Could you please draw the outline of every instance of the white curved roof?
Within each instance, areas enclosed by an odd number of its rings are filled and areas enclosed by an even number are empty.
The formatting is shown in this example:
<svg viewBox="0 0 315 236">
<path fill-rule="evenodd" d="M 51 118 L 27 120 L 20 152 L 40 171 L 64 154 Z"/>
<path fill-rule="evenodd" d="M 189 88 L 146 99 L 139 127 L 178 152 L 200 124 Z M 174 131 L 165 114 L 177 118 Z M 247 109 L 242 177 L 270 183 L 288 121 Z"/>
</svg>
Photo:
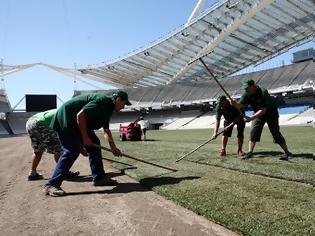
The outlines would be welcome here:
<svg viewBox="0 0 315 236">
<path fill-rule="evenodd" d="M 205 62 L 218 77 L 224 77 L 234 73 L 250 65 L 260 63 L 286 51 L 292 47 L 304 43 L 313 39 L 315 30 L 315 0 L 231 0 L 219 2 L 194 20 L 187 26 L 183 26 L 165 37 L 158 40 L 147 46 L 111 61 L 101 64 L 79 69 L 82 75 L 100 81 L 109 83 L 119 87 L 141 87 L 161 85 L 177 82 L 203 80 L 209 79 L 203 66 L 197 59 L 202 56 Z"/>
</svg>

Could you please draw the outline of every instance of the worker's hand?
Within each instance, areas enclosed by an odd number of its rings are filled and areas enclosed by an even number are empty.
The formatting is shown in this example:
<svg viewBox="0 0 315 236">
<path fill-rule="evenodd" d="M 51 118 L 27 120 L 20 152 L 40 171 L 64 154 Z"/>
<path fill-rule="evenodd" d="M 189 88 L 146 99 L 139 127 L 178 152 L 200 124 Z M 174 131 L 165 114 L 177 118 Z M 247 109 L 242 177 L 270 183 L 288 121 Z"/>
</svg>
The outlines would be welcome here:
<svg viewBox="0 0 315 236">
<path fill-rule="evenodd" d="M 116 147 L 112 147 L 111 150 L 114 156 L 116 156 L 121 157 L 122 155 L 121 151 Z"/>
<path fill-rule="evenodd" d="M 237 102 L 236 101 L 232 99 L 233 100 L 229 100 L 231 106 L 232 105 L 234 107 L 238 106 L 237 105 Z"/>
<path fill-rule="evenodd" d="M 244 118 L 243 118 L 245 122 L 249 122 L 253 120 L 253 118 L 248 116 L 244 116 Z"/>
<path fill-rule="evenodd" d="M 214 139 L 218 138 L 217 137 L 217 133 L 214 133 L 211 138 Z"/>
<path fill-rule="evenodd" d="M 87 151 L 83 145 L 81 145 L 80 148 L 80 152 L 83 156 L 87 157 L 88 155 Z"/>
<path fill-rule="evenodd" d="M 232 130 L 235 124 L 233 121 L 231 124 L 224 128 L 225 131 L 229 131 L 231 128 Z"/>
</svg>

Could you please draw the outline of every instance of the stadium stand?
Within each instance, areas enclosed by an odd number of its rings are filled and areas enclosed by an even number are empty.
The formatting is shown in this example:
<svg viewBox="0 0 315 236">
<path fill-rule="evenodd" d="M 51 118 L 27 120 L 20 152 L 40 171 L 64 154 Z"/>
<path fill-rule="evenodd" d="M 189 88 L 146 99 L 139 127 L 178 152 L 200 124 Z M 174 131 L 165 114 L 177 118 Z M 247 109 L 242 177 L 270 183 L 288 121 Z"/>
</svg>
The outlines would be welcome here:
<svg viewBox="0 0 315 236">
<path fill-rule="evenodd" d="M 213 125 L 216 119 L 215 113 L 213 112 L 209 112 L 205 114 L 199 117 L 198 117 L 185 125 L 180 128 L 182 129 L 200 129 L 209 128 L 213 128 Z M 222 126 L 223 122 L 221 125 Z"/>
<path fill-rule="evenodd" d="M 282 68 L 280 75 L 278 80 L 273 83 L 272 82 L 271 88 L 280 88 L 284 87 L 284 88 L 294 83 L 299 76 L 309 64 L 309 62 L 305 62 L 301 63 L 298 63 L 287 66 Z"/>
<path fill-rule="evenodd" d="M 7 134 L 8 134 L 8 133 L 7 129 L 3 128 L 5 127 L 4 123 L 3 125 L 1 120 L 0 123 L 0 135 Z"/>
<path fill-rule="evenodd" d="M 297 105 L 292 105 L 288 107 L 280 107 L 279 109 L 279 113 L 280 115 L 291 114 L 299 114 L 305 111 L 310 108 L 311 105 L 309 104 L 303 104 L 299 105 L 299 104 Z"/>
<path fill-rule="evenodd" d="M 209 77 L 208 81 L 190 83 L 186 82 L 162 86 L 132 88 L 128 88 L 127 91 L 133 104 L 131 107 L 135 109 L 154 107 L 156 108 L 177 106 L 195 104 L 206 102 L 213 102 L 219 94 L 223 94 L 223 93 L 215 81 Z M 238 98 L 243 92 L 241 85 L 243 80 L 252 79 L 257 82 L 258 85 L 268 88 L 271 94 L 280 94 L 284 92 L 295 91 L 303 89 L 313 89 L 314 85 L 315 66 L 313 61 L 310 60 L 276 68 L 227 77 L 219 80 L 220 82 L 231 96 Z M 89 91 L 76 91 L 76 94 L 84 93 Z M 111 91 L 102 91 L 109 95 Z M 90 92 L 96 92 L 94 90 Z"/>
<path fill-rule="evenodd" d="M 210 81 L 208 82 L 199 82 L 192 85 L 192 89 L 190 91 L 184 99 L 182 103 L 185 104 L 196 103 L 200 102 L 200 98 L 201 99 L 203 94 L 206 93 L 209 88 L 213 82 L 214 81 Z M 208 99 L 211 99 L 213 97 L 208 97 Z M 181 85 L 176 85 L 179 86 Z"/>
<path fill-rule="evenodd" d="M 191 111 L 181 112 L 181 114 L 174 119 L 174 121 L 169 124 L 160 128 L 168 130 L 180 129 L 185 126 L 185 125 L 193 120 L 202 113 L 198 110 L 193 110 Z"/>
<path fill-rule="evenodd" d="M 265 73 L 260 79 L 258 82 L 258 84 L 268 89 L 274 88 L 273 87 L 272 85 L 278 81 L 279 81 L 279 77 L 280 78 L 284 68 L 283 68 L 279 67 L 281 68 L 276 68 L 268 70 Z M 287 80 L 287 78 L 284 79 Z"/>
<path fill-rule="evenodd" d="M 154 101 L 155 103 L 163 105 L 166 104 L 170 104 L 173 100 L 174 94 L 175 94 L 174 90 L 176 90 L 177 86 L 171 85 L 169 86 L 163 86 L 160 92 L 157 96 Z M 180 90 L 179 88 L 178 90 Z"/>
<path fill-rule="evenodd" d="M 160 93 L 163 89 L 163 87 L 159 87 L 161 86 L 157 87 L 151 87 L 147 88 L 145 93 L 141 99 L 138 104 L 141 107 L 146 107 L 157 106 L 161 106 L 161 103 L 155 103 L 155 100 Z M 132 98 L 129 99 L 133 100 Z"/>
<path fill-rule="evenodd" d="M 183 84 L 180 86 L 174 86 L 174 91 L 172 93 L 174 94 L 172 100 L 172 104 L 174 105 L 178 105 L 182 103 L 182 102 L 185 98 L 190 92 L 192 88 L 191 84 Z"/>
<path fill-rule="evenodd" d="M 11 111 L 11 106 L 9 101 L 5 90 L 4 89 L 0 89 L 0 111 L 1 115 L 0 122 L 0 134 L 13 134 L 13 132 L 6 118 L 8 113 Z"/>
<path fill-rule="evenodd" d="M 291 117 L 289 117 L 286 120 L 282 119 L 281 124 L 284 125 L 301 125 L 310 124 L 314 123 L 314 119 L 315 113 L 313 108 L 312 107 L 308 107 L 308 108 L 301 111 L 297 113 L 291 113 Z M 286 115 L 280 115 L 280 117 L 284 116 Z"/>
<path fill-rule="evenodd" d="M 224 94 L 215 81 L 209 77 L 209 81 L 200 81 L 191 83 L 183 82 L 162 86 L 131 88 L 126 89 L 133 105 L 127 108 L 122 112 L 114 114 L 111 121 L 110 128 L 118 131 L 120 124 L 127 125 L 137 119 L 143 111 L 150 111 L 146 118 L 150 121 L 151 128 L 158 129 L 189 129 L 212 128 L 215 118 L 214 112 L 208 109 L 204 110 L 203 106 L 210 108 L 214 103 L 218 94 Z M 236 99 L 244 92 L 241 86 L 243 80 L 252 79 L 260 85 L 268 88 L 271 93 L 279 98 L 282 106 L 279 110 L 280 116 L 279 120 L 281 125 L 292 125 L 309 124 L 314 121 L 312 104 L 314 103 L 314 92 L 315 68 L 313 60 L 309 60 L 292 64 L 287 66 L 227 77 L 219 80 L 220 82 L 229 93 Z M 25 133 L 25 125 L 26 121 L 31 114 L 26 112 L 10 112 L 11 108 L 5 90 L 0 90 L 0 111 L 7 116 L 7 126 L 12 127 L 13 133 Z M 113 92 L 110 90 L 74 91 L 74 96 L 81 94 L 93 92 L 101 92 L 109 95 Z M 5 132 L 4 126 L 0 124 L 0 134 Z M 251 114 L 251 111 L 247 111 L 246 114 Z"/>
<path fill-rule="evenodd" d="M 315 73 L 315 65 L 314 61 L 309 61 L 304 63 L 307 65 L 303 69 L 299 75 L 296 79 L 291 85 L 290 83 L 290 87 L 293 86 L 302 86 L 308 82 L 309 81 L 313 81 L 313 87 L 314 89 Z"/>
<path fill-rule="evenodd" d="M 26 133 L 26 123 L 28 119 L 28 118 L 35 114 L 35 112 L 9 112 L 7 118 L 8 122 L 14 134 L 21 134 Z"/>
<path fill-rule="evenodd" d="M 134 107 L 137 107 L 139 102 L 140 102 L 143 97 L 147 91 L 147 90 L 148 89 L 140 87 L 142 88 L 130 88 L 126 89 L 130 99 L 132 103 L 133 108 Z"/>
<path fill-rule="evenodd" d="M 7 97 L 7 95 L 4 89 L 0 89 L 0 112 L 4 112 L 5 113 L 10 111 L 11 109 L 10 103 Z"/>
</svg>

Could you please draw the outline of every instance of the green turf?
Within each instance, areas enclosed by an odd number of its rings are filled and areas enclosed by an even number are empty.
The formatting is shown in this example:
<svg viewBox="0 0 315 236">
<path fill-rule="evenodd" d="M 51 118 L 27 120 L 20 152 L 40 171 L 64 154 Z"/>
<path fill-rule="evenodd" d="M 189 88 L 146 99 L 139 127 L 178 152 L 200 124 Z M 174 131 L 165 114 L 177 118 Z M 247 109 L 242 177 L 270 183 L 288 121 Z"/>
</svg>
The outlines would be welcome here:
<svg viewBox="0 0 315 236">
<path fill-rule="evenodd" d="M 220 138 L 210 143 L 177 164 L 174 163 L 176 159 L 193 149 L 211 136 L 213 130 L 161 131 L 148 131 L 147 137 L 152 141 L 142 142 L 119 142 L 118 133 L 114 133 L 117 146 L 124 152 L 139 158 L 180 170 L 175 173 L 124 158 L 119 160 L 136 165 L 138 169 L 126 170 L 127 174 L 137 179 L 148 188 L 179 204 L 223 225 L 235 231 L 251 235 L 315 235 L 315 163 L 313 159 L 315 138 L 314 133 L 315 129 L 310 127 L 282 127 L 282 132 L 287 141 L 289 148 L 294 154 L 295 158 L 289 161 L 283 161 L 279 160 L 282 154 L 279 145 L 273 144 L 268 128 L 264 129 L 262 140 L 256 147 L 256 153 L 253 159 L 242 161 L 235 155 L 237 139 L 233 136 L 229 141 L 227 151 L 228 155 L 224 158 L 219 158 L 215 156 L 220 147 Z M 249 130 L 245 130 L 245 140 L 248 140 Z M 117 164 L 117 168 L 124 168 L 124 165 Z M 244 150 L 247 151 L 247 141 L 244 146 Z M 108 157 L 112 157 L 107 153 L 103 153 Z"/>
</svg>

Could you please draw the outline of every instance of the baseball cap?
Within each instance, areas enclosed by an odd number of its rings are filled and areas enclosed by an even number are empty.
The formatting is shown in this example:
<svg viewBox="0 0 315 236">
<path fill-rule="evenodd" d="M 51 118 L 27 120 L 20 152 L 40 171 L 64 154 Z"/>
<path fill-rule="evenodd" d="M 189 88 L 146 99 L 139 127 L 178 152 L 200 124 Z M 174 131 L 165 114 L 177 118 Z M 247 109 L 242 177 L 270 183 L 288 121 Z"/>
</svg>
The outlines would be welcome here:
<svg viewBox="0 0 315 236">
<path fill-rule="evenodd" d="M 219 104 L 223 101 L 227 99 L 225 95 L 219 95 L 217 98 L 216 102 L 218 103 L 216 104 Z"/>
<path fill-rule="evenodd" d="M 115 90 L 114 92 L 113 90 L 113 95 L 111 96 L 115 97 L 113 98 L 120 97 L 125 101 L 126 101 L 126 105 L 132 105 L 129 100 L 128 97 L 128 95 L 126 91 L 122 90 Z"/>
<path fill-rule="evenodd" d="M 251 79 L 247 80 L 246 80 L 242 82 L 242 86 L 245 90 L 246 89 L 250 86 L 255 85 L 255 81 Z"/>
</svg>

